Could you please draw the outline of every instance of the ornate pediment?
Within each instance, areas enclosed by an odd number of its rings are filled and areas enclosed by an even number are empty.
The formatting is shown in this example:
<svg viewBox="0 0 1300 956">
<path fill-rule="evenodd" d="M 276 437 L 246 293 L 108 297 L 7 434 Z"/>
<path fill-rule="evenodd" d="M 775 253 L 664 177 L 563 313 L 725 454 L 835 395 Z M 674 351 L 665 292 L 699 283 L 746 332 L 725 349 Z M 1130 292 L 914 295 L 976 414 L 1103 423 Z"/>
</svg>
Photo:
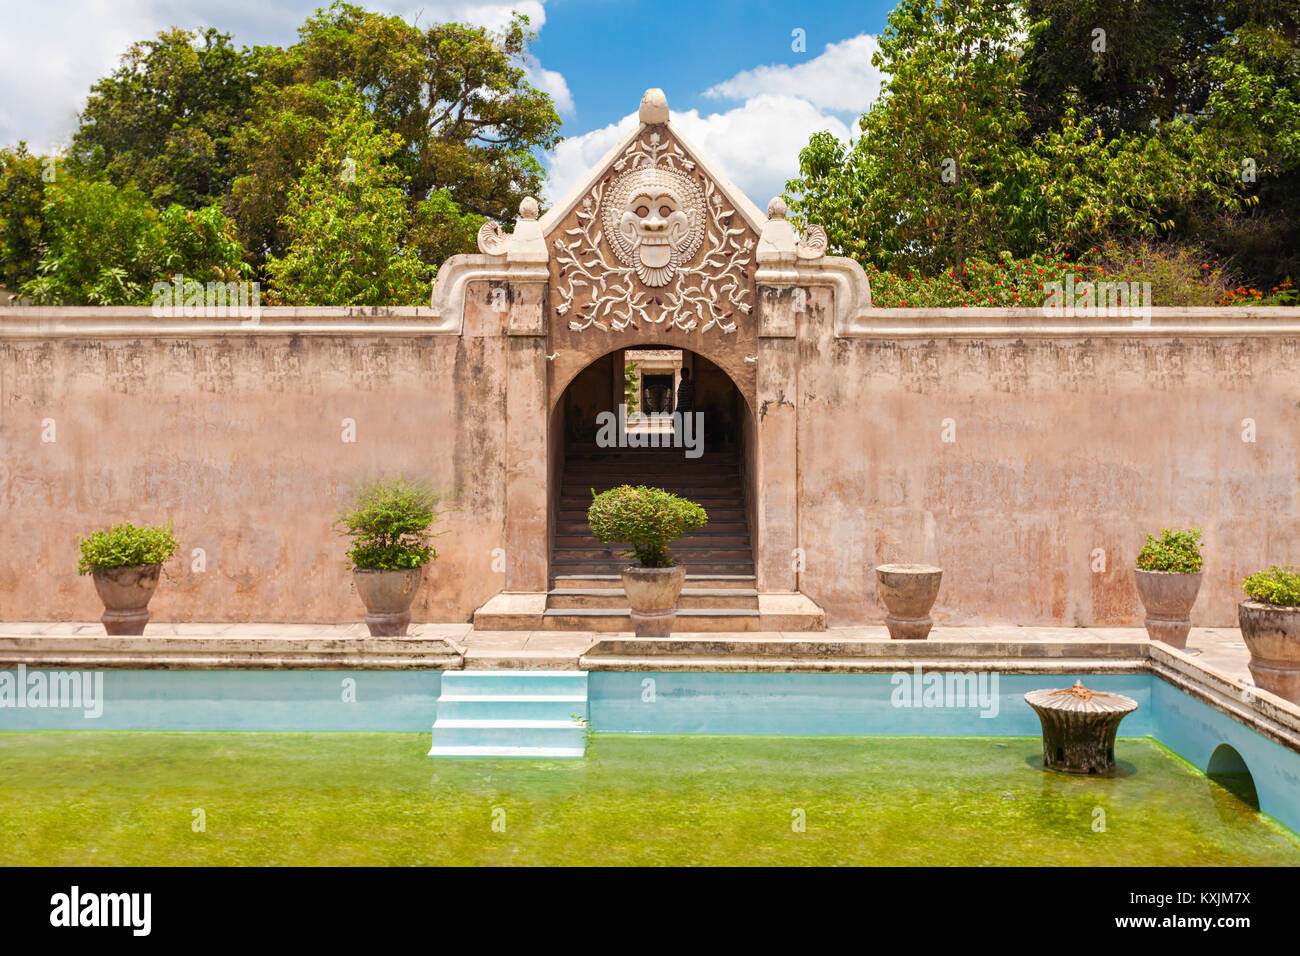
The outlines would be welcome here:
<svg viewBox="0 0 1300 956">
<path fill-rule="evenodd" d="M 674 327 L 682 331 L 730 335 L 753 315 L 755 252 L 762 220 L 748 200 L 703 164 L 668 121 L 663 95 L 651 90 L 642 104 L 641 123 L 543 222 L 552 276 L 551 299 L 556 312 L 572 331 Z"/>
</svg>

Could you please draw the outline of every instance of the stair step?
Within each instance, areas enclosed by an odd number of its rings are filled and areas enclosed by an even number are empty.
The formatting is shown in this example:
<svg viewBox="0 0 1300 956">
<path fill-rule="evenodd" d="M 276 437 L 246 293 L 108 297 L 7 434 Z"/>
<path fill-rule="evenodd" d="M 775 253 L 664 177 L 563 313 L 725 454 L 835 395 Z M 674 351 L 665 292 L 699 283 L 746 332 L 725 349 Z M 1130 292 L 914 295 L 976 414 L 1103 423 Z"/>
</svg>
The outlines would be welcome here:
<svg viewBox="0 0 1300 956">
<path fill-rule="evenodd" d="M 553 588 L 566 589 L 612 589 L 622 590 L 622 577 L 619 573 L 557 574 L 552 581 Z M 727 574 L 709 575 L 693 574 L 688 571 L 685 577 L 685 586 L 706 589 L 755 589 L 756 580 L 753 574 Z"/>
<path fill-rule="evenodd" d="M 671 549 L 671 553 L 679 557 L 683 563 L 694 565 L 698 563 L 714 564 L 720 562 L 752 562 L 752 551 L 748 548 L 716 548 L 706 544 L 694 547 L 676 541 Z M 595 545 L 589 547 L 557 547 L 554 556 L 556 562 L 603 560 L 618 561 L 625 565 L 628 560 L 626 547 L 622 545 L 599 546 Z"/>
<path fill-rule="evenodd" d="M 587 728 L 584 722 L 588 704 L 586 671 L 501 670 L 444 671 L 429 754 L 436 757 L 579 757 L 584 756 Z"/>
<path fill-rule="evenodd" d="M 705 527 L 689 533 L 688 536 L 709 533 L 740 535 L 748 536 L 748 527 L 747 522 L 740 520 L 718 520 L 710 513 L 708 523 Z M 557 535 L 591 535 L 590 527 L 585 517 L 581 520 L 564 520 L 558 521 L 555 528 Z"/>
<path fill-rule="evenodd" d="M 678 611 L 692 609 L 738 608 L 758 609 L 757 590 L 736 588 L 705 588 L 683 587 L 678 600 Z M 599 608 L 627 609 L 628 605 L 626 594 L 621 587 L 613 588 L 553 588 L 548 595 L 547 609 L 576 609 Z"/>
<path fill-rule="evenodd" d="M 543 630 L 582 630 L 602 632 L 632 632 L 630 608 L 547 609 L 543 614 L 542 625 Z M 676 617 L 675 630 L 682 632 L 709 631 L 745 631 L 762 629 L 762 618 L 757 608 L 709 608 L 705 609 L 679 609 Z"/>
<path fill-rule="evenodd" d="M 432 757 L 471 757 L 484 758 L 497 757 L 542 759 L 547 758 L 582 758 L 585 753 L 585 746 L 516 746 L 494 745 L 439 745 L 435 744 L 427 754 Z"/>
<path fill-rule="evenodd" d="M 503 670 L 476 670 L 444 671 L 441 680 L 441 694 L 455 697 L 478 696 L 550 696 L 587 698 L 587 675 L 585 671 L 523 670 Z"/>
<path fill-rule="evenodd" d="M 706 508 L 708 515 L 710 528 L 719 522 L 743 524 L 747 529 L 747 516 L 743 508 L 739 506 L 721 508 L 717 507 Z M 581 508 L 576 507 L 559 509 L 557 513 L 557 526 L 566 525 L 579 525 L 583 528 L 589 528 L 587 519 L 588 510 L 585 506 Z"/>
<path fill-rule="evenodd" d="M 506 695 L 500 696 L 478 695 L 443 695 L 437 702 L 437 720 L 473 720 L 496 719 L 516 722 L 535 721 L 569 721 L 574 714 L 586 716 L 587 698 L 581 695 Z"/>
<path fill-rule="evenodd" d="M 574 574 L 590 575 L 595 574 L 603 574 L 618 575 L 628 564 L 626 559 L 602 561 L 583 561 L 553 562 L 551 569 L 553 574 L 559 577 Z M 754 573 L 753 561 L 747 562 L 692 562 L 690 566 L 695 573 L 715 576 L 722 575 L 744 575 L 752 577 Z"/>
<path fill-rule="evenodd" d="M 673 552 L 698 550 L 702 548 L 711 550 L 726 549 L 750 549 L 749 536 L 720 533 L 709 534 L 706 528 L 675 540 L 670 547 Z M 602 549 L 613 548 L 621 552 L 627 551 L 627 546 L 622 544 L 612 545 L 604 545 L 588 532 L 584 535 L 557 535 L 555 539 L 555 548 L 597 548 Z"/>
</svg>

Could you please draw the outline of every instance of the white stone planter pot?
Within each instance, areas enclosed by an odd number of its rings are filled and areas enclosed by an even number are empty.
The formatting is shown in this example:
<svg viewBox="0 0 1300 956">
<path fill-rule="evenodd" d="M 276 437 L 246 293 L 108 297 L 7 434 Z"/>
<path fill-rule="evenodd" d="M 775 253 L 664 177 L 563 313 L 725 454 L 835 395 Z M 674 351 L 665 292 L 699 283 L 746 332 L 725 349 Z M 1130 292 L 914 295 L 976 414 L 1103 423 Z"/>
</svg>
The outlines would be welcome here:
<svg viewBox="0 0 1300 956">
<path fill-rule="evenodd" d="M 105 607 L 105 611 L 101 619 L 108 635 L 142 635 L 146 624 L 151 616 L 147 606 L 158 585 L 161 565 L 155 564 L 98 569 L 92 575 L 95 588 Z"/>
<path fill-rule="evenodd" d="M 674 624 L 678 599 L 684 583 L 685 567 L 679 565 L 668 568 L 629 567 L 622 571 L 623 586 L 629 602 L 634 633 L 639 637 L 666 637 L 670 635 Z"/>
<path fill-rule="evenodd" d="M 892 639 L 899 640 L 913 639 L 919 640 L 927 637 L 933 625 L 929 612 L 935 601 L 941 582 L 942 570 L 935 566 L 912 564 L 889 564 L 876 567 L 878 593 L 888 612 L 885 621 Z"/>
<path fill-rule="evenodd" d="M 353 569 L 354 579 L 358 593 L 367 610 L 365 620 L 371 636 L 405 636 L 410 622 L 409 609 L 421 582 L 424 565 L 415 568 L 395 570 Z"/>
<path fill-rule="evenodd" d="M 1238 614 L 1242 637 L 1250 652 L 1249 668 L 1256 686 L 1293 702 L 1300 703 L 1300 607 L 1288 607 L 1256 601 L 1244 601 L 1239 604 Z"/>
<path fill-rule="evenodd" d="M 1198 594 L 1202 576 L 1202 572 L 1163 572 L 1135 569 L 1136 586 L 1145 611 L 1144 623 L 1150 638 L 1180 649 L 1185 648 L 1191 624 L 1190 613 Z"/>
</svg>

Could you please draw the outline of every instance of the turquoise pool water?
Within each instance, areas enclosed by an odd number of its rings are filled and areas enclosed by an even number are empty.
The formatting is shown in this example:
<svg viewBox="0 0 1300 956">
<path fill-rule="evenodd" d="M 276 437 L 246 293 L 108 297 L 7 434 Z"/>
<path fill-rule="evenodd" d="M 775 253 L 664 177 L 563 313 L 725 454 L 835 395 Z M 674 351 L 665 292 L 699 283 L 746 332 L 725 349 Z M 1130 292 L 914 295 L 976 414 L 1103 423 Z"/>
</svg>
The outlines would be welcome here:
<svg viewBox="0 0 1300 956">
<path fill-rule="evenodd" d="M 596 732 L 606 734 L 973 737 L 1033 737 L 1040 732 L 1036 716 L 1023 701 L 1025 691 L 1043 687 L 1064 687 L 1081 678 L 1092 688 L 1124 694 L 1137 700 L 1140 708 L 1120 725 L 1121 738 L 1153 738 L 1203 772 L 1218 748 L 1227 745 L 1240 755 L 1253 778 L 1262 810 L 1300 832 L 1300 755 L 1151 675 L 998 675 L 964 685 L 968 692 L 958 701 L 945 686 L 936 700 L 928 700 L 913 671 L 895 674 L 590 672 L 587 711 Z M 108 671 L 102 671 L 98 716 L 90 716 L 86 708 L 0 706 L 0 731 L 78 730 L 203 731 L 429 732 L 437 711 L 442 674 L 435 671 Z"/>
</svg>

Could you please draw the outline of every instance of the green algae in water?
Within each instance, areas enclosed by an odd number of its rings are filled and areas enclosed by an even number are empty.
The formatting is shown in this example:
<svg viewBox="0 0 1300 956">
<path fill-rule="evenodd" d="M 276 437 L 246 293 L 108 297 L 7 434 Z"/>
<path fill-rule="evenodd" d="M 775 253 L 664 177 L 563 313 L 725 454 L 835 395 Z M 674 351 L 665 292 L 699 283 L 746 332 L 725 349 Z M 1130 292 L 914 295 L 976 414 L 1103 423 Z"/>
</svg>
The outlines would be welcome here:
<svg viewBox="0 0 1300 956">
<path fill-rule="evenodd" d="M 1043 771 L 1037 738 L 809 738 L 597 735 L 584 761 L 429 760 L 426 734 L 335 734 L 42 732 L 0 734 L 0 864 L 57 865 L 647 864 L 1066 865 L 1300 865 L 1300 840 L 1149 738 L 1119 740 L 1120 773 L 1113 778 L 1075 777 Z"/>
</svg>

